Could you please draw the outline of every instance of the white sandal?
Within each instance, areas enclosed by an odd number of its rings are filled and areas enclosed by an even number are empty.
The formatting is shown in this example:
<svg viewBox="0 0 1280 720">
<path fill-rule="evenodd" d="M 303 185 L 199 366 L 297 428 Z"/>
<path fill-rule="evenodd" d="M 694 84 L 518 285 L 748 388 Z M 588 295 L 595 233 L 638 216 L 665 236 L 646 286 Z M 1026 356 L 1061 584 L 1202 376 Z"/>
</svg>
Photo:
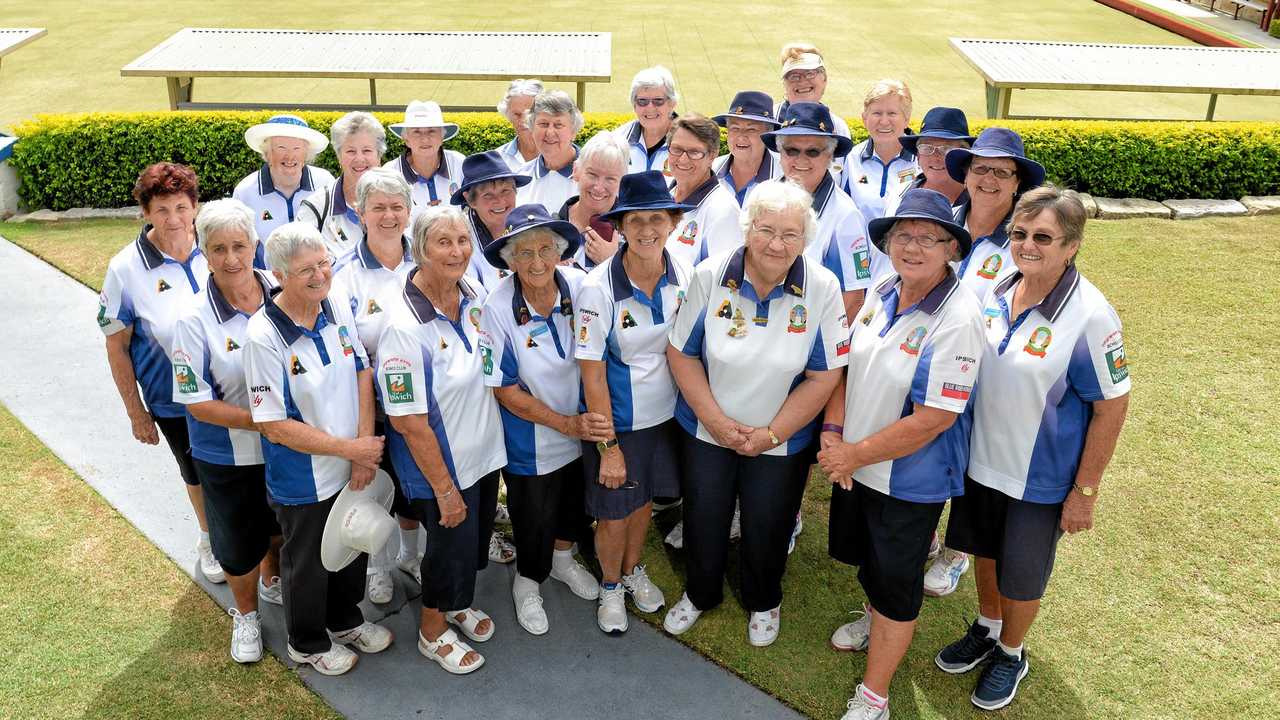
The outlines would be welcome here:
<svg viewBox="0 0 1280 720">
<path fill-rule="evenodd" d="M 752 612 L 749 619 L 748 630 L 749 641 L 752 646 L 759 647 L 767 647 L 776 641 L 780 628 L 780 606 L 771 610 L 762 612 Z"/>
<path fill-rule="evenodd" d="M 485 660 L 483 656 L 473 664 L 465 666 L 461 664 L 466 655 L 473 650 L 469 645 L 459 640 L 456 633 L 451 628 L 446 630 L 434 641 L 429 641 L 418 631 L 418 649 L 421 654 L 434 661 L 450 674 L 461 675 L 468 674 L 477 670 L 484 665 Z M 441 656 L 437 650 L 448 644 L 452 649 L 447 655 Z"/>
<path fill-rule="evenodd" d="M 691 628 L 701 615 L 701 611 L 696 608 L 686 594 L 682 594 L 680 601 L 670 608 L 664 619 L 663 626 L 666 631 L 674 636 L 682 634 Z"/>
<path fill-rule="evenodd" d="M 476 642 L 483 642 L 493 637 L 495 625 L 490 617 L 484 612 L 474 608 L 468 608 L 461 610 L 444 613 L 448 623 L 460 629 L 467 638 Z M 481 634 L 476 631 L 477 626 L 485 620 L 490 620 L 490 626 L 487 633 Z M 455 616 L 462 613 L 464 619 L 458 620 Z"/>
</svg>

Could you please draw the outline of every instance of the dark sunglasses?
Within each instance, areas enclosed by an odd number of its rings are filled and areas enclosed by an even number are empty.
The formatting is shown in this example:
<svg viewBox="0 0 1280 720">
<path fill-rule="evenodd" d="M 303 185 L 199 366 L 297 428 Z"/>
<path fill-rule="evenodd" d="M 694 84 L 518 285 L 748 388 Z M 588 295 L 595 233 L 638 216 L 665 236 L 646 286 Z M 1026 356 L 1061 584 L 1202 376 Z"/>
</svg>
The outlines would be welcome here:
<svg viewBox="0 0 1280 720">
<path fill-rule="evenodd" d="M 646 107 L 651 104 L 655 107 L 662 107 L 666 105 L 668 101 L 668 98 L 645 98 L 641 97 L 634 100 L 634 105 L 640 107 Z"/>
<path fill-rule="evenodd" d="M 784 147 L 783 152 L 787 157 L 796 158 L 802 154 L 806 157 L 813 159 L 821 157 L 825 152 L 825 150 L 814 148 L 807 148 L 803 150 L 793 147 Z"/>
</svg>

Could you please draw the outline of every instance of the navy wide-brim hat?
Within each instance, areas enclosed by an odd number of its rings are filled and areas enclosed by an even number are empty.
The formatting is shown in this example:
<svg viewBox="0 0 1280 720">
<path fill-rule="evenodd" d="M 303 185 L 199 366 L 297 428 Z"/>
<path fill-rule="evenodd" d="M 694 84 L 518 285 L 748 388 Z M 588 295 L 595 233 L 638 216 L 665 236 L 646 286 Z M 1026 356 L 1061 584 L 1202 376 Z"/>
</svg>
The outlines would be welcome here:
<svg viewBox="0 0 1280 720">
<path fill-rule="evenodd" d="M 789 105 L 780 118 L 780 128 L 762 135 L 763 142 L 770 151 L 778 152 L 776 138 L 782 136 L 815 136 L 836 138 L 837 143 L 833 156 L 840 157 L 847 155 L 853 146 L 852 140 L 834 132 L 835 127 L 829 109 L 823 103 L 800 102 Z"/>
<path fill-rule="evenodd" d="M 960 247 L 960 257 L 967 257 L 972 245 L 972 240 L 968 231 L 954 220 L 951 203 L 947 197 L 936 191 L 923 188 L 912 188 L 905 192 L 894 215 L 871 220 L 868 224 L 868 233 L 875 246 L 887 254 L 886 235 L 896 222 L 903 220 L 920 220 L 933 222 L 941 226 L 955 238 Z"/>
<path fill-rule="evenodd" d="M 913 154 L 917 152 L 917 141 L 922 138 L 963 141 L 971 145 L 976 138 L 970 134 L 966 115 L 961 109 L 947 107 L 936 107 L 929 110 L 924 117 L 919 134 L 905 134 L 898 139 L 902 147 Z"/>
<path fill-rule="evenodd" d="M 696 206 L 676 202 L 671 195 L 663 173 L 659 171 L 647 171 L 627 174 L 622 177 L 617 198 L 612 209 L 599 217 L 616 225 L 620 224 L 622 217 L 626 212 L 648 210 L 670 210 L 684 212 L 694 210 Z"/>
<path fill-rule="evenodd" d="M 572 257 L 580 245 L 582 240 L 580 232 L 573 224 L 550 215 L 544 206 L 538 202 L 515 207 L 507 216 L 504 234 L 493 240 L 483 248 L 484 258 L 497 269 L 512 270 L 502 258 L 500 252 L 504 246 L 514 241 L 522 234 L 538 228 L 544 228 L 557 234 L 567 241 L 567 246 L 560 259 L 566 260 Z"/>
<path fill-rule="evenodd" d="M 956 148 L 949 151 L 945 159 L 949 175 L 955 180 L 963 183 L 973 157 L 1000 158 L 1008 158 L 1014 161 L 1018 168 L 1019 182 L 1018 195 L 1042 184 L 1045 178 L 1045 169 L 1041 164 L 1026 157 L 1023 142 L 1019 134 L 1010 129 L 999 127 L 991 127 L 983 130 L 970 148 Z"/>
<path fill-rule="evenodd" d="M 450 202 L 454 205 L 465 205 L 464 192 L 481 183 L 503 179 L 512 179 L 517 188 L 530 183 L 531 178 L 511 170 L 498 152 L 492 150 L 471 155 L 465 158 L 462 165 L 462 181 L 458 189 L 451 195 Z"/>
<path fill-rule="evenodd" d="M 727 127 L 727 121 L 732 118 L 761 122 L 768 124 L 776 128 L 781 124 L 774 114 L 774 104 L 772 98 L 768 94 L 757 91 L 744 91 L 736 94 L 731 102 L 729 111 L 712 117 L 713 121 L 722 127 Z"/>
</svg>

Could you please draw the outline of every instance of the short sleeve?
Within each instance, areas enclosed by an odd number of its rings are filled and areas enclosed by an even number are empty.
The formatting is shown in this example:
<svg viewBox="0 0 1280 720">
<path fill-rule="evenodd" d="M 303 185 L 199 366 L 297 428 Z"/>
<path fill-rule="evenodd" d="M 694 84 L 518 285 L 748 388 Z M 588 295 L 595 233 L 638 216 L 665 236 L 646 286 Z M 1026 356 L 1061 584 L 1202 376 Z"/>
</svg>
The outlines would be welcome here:
<svg viewBox="0 0 1280 720">
<path fill-rule="evenodd" d="M 1071 385 L 1084 400 L 1092 402 L 1120 397 L 1130 392 L 1131 388 L 1119 317 L 1110 305 L 1104 305 L 1090 317 L 1073 351 L 1068 368 L 1068 379 Z"/>
<path fill-rule="evenodd" d="M 613 304 L 605 295 L 606 289 L 599 283 L 585 283 L 577 298 L 575 309 L 578 327 L 575 342 L 575 357 L 579 360 L 604 360 L 607 348 L 607 339 L 612 329 L 613 319 Z"/>
<path fill-rule="evenodd" d="M 817 318 L 819 331 L 815 336 L 806 370 L 818 371 L 842 368 L 848 365 L 848 359 L 851 340 L 851 333 L 843 302 L 835 282 L 821 284 L 824 296 L 822 302 L 817 308 L 820 312 Z M 815 289 L 818 283 L 814 283 Z"/>
<path fill-rule="evenodd" d="M 104 335 L 111 336 L 133 325 L 135 319 L 132 304 L 119 267 L 113 262 L 108 268 L 100 295 L 97 322 Z"/>
<path fill-rule="evenodd" d="M 399 325 L 391 325 L 384 331 L 375 383 L 382 398 L 382 406 L 388 416 L 404 416 L 429 413 L 432 408 L 431 375 L 431 354 L 411 330 Z"/>
<path fill-rule="evenodd" d="M 718 269 L 718 265 L 709 263 L 693 273 L 686 293 L 669 331 L 669 343 L 683 354 L 690 357 L 702 357 L 704 346 L 706 313 L 709 302 L 712 281 Z"/>
<path fill-rule="evenodd" d="M 273 345 L 254 337 L 252 332 L 244 345 L 244 373 L 249 394 L 251 417 L 256 422 L 267 422 L 284 420 L 288 417 L 285 400 L 286 392 L 284 385 L 287 381 L 284 359 Z"/>
<path fill-rule="evenodd" d="M 173 401 L 184 405 L 198 403 L 216 399 L 212 389 L 212 378 L 209 371 L 209 349 L 197 315 L 192 312 L 175 323 L 170 356 L 173 373 Z"/>
<path fill-rule="evenodd" d="M 975 305 L 971 307 L 967 305 L 962 308 L 951 308 L 948 316 L 927 341 L 922 351 L 911 386 L 910 396 L 913 403 L 959 414 L 963 413 L 969 404 L 975 386 L 981 360 L 986 346 L 980 312 Z"/>
<path fill-rule="evenodd" d="M 505 387 L 517 384 L 519 375 L 518 360 L 511 340 L 509 324 L 499 318 L 500 313 L 496 309 L 486 306 L 481 314 L 478 335 L 478 343 L 485 385 L 489 387 Z"/>
<path fill-rule="evenodd" d="M 854 207 L 842 220 L 836 231 L 836 237 L 845 265 L 845 281 L 842 288 L 846 291 L 851 291 L 869 288 L 873 280 L 873 253 L 879 252 L 869 241 L 862 213 Z"/>
</svg>

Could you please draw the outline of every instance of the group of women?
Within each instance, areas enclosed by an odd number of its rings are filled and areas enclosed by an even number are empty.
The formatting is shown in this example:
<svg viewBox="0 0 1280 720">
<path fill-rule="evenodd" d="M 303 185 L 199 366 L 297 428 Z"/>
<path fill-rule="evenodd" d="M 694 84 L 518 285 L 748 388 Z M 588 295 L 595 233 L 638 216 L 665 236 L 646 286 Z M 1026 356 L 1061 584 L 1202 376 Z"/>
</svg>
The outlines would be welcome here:
<svg viewBox="0 0 1280 720">
<path fill-rule="evenodd" d="M 1047 585 L 1060 535 L 1091 528 L 1098 487 L 1124 421 L 1129 385 L 1118 316 L 1076 267 L 1086 216 L 1076 193 L 1049 185 L 1013 130 L 991 127 L 974 137 L 961 110 L 934 107 L 912 133 L 910 91 L 900 81 L 878 81 L 866 95 L 862 118 L 870 138 L 856 147 L 844 122 L 821 103 L 828 74 L 816 47 L 789 44 L 780 55 L 785 100 L 746 90 L 714 118 L 673 112 L 679 99 L 671 73 L 658 66 L 637 73 L 630 92 L 636 119 L 575 146 L 583 117 L 567 94 L 516 80 L 498 106 L 516 130 L 509 144 L 465 158 L 443 146 L 457 131 L 434 102 L 413 102 L 391 130 L 405 140 L 403 154 L 385 163 L 386 129 L 368 113 L 348 113 L 324 136 L 288 114 L 251 127 L 245 139 L 265 160 L 227 199 L 200 204 L 196 175 L 186 166 L 161 162 L 144 169 L 134 190 L 146 224 L 109 265 L 99 311 L 111 370 L 138 441 L 171 446 L 200 523 L 200 571 L 233 589 L 231 655 L 241 663 L 261 658 L 259 601 L 284 605 L 290 658 L 334 675 L 393 642 L 390 630 L 364 620 L 358 603 L 391 601 L 395 565 L 422 586 L 418 650 L 451 674 L 473 673 L 485 660 L 473 647 L 495 635 L 494 620 L 474 604 L 476 575 L 491 560 L 516 562 L 510 591 L 518 625 L 535 636 L 550 630 L 541 587 L 549 577 L 595 605 L 601 631 L 627 631 L 626 597 L 644 614 L 667 608 L 662 627 L 681 635 L 720 604 L 732 539 L 737 545 L 748 643 L 768 647 L 781 632 L 782 576 L 801 523 L 800 502 L 815 463 L 832 483 L 829 554 L 857 568 L 866 599 L 860 619 L 834 630 L 833 648 L 868 653 L 845 718 L 887 719 L 890 682 L 911 641 L 923 597 L 953 592 L 972 561 L 979 599 L 978 620 L 935 658 L 944 673 L 981 669 L 971 697 L 980 709 L 1005 707 L 1030 668 L 1023 645 Z M 340 489 L 369 486 L 380 467 L 393 477 L 400 534 L 384 552 L 330 572 L 319 559 L 322 530 Z M 685 553 L 685 588 L 673 603 L 647 575 L 642 556 L 656 502 L 682 508 L 670 541 Z M 503 483 L 515 547 L 493 539 Z M 309 163 L 331 140 L 342 172 L 335 178 Z M 940 538 L 937 525 L 948 500 L 951 520 Z M 578 559 L 594 552 L 599 577 Z M 718 158 L 721 128 L 730 152 Z"/>
</svg>

